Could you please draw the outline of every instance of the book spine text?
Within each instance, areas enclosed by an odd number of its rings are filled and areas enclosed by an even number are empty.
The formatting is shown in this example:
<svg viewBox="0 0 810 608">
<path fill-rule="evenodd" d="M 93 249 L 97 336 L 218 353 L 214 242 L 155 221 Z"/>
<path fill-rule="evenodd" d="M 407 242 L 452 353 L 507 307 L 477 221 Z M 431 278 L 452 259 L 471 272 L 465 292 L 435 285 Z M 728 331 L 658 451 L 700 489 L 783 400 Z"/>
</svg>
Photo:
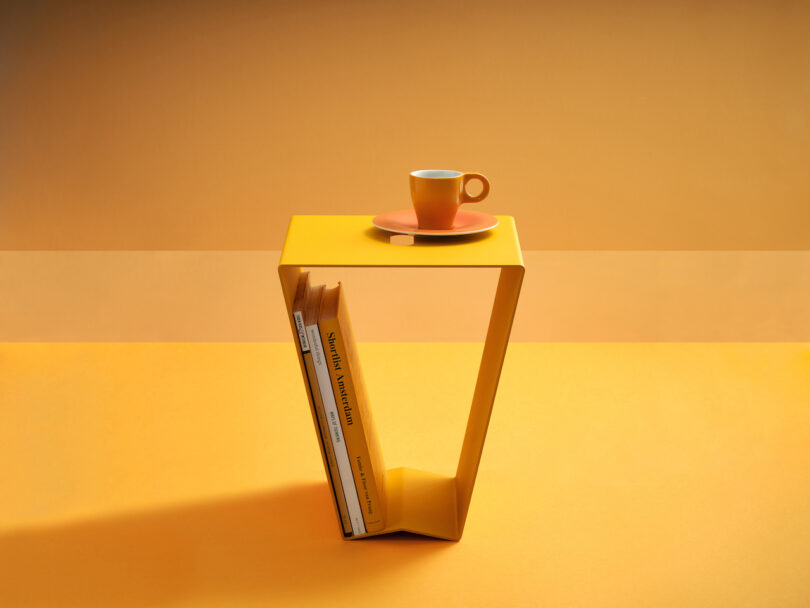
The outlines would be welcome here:
<svg viewBox="0 0 810 608">
<path fill-rule="evenodd" d="M 363 515 L 363 511 L 357 491 L 349 455 L 340 421 L 340 413 L 338 409 L 330 378 L 328 364 L 326 360 L 318 325 L 308 325 L 306 328 L 326 419 L 330 437 L 336 458 L 340 480 L 346 503 L 352 528 L 352 533 L 355 535 L 367 533 Z"/>
</svg>

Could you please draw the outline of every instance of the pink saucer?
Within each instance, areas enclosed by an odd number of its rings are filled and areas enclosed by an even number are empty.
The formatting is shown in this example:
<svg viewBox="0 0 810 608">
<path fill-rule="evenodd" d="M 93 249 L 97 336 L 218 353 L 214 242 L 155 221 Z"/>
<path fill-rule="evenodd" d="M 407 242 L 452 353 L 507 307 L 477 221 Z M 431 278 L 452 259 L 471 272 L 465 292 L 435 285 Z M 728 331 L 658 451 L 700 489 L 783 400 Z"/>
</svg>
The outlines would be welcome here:
<svg viewBox="0 0 810 608">
<path fill-rule="evenodd" d="M 458 211 L 453 228 L 441 230 L 419 228 L 415 212 L 412 208 L 377 215 L 372 221 L 376 227 L 391 232 L 410 235 L 441 236 L 464 235 L 482 232 L 492 229 L 498 225 L 498 219 L 490 215 L 475 211 L 462 209 Z"/>
</svg>

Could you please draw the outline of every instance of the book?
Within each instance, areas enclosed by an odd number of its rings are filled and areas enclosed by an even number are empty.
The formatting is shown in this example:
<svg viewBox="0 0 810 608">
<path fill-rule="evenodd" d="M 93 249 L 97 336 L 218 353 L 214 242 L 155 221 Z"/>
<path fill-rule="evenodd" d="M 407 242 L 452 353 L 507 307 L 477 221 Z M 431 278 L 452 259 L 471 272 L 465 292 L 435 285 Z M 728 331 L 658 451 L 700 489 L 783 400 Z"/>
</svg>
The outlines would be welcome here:
<svg viewBox="0 0 810 608">
<path fill-rule="evenodd" d="M 368 398 L 341 282 L 337 286 L 324 290 L 318 322 L 322 344 L 325 350 L 331 384 L 340 414 L 340 420 L 344 433 L 357 491 L 362 505 L 365 527 L 369 533 L 384 530 L 385 471 L 381 452 L 368 402 Z"/>
<path fill-rule="evenodd" d="M 315 375 L 332 446 L 334 451 L 338 472 L 339 484 L 335 483 L 335 491 L 343 494 L 350 523 L 352 535 L 365 534 L 367 530 L 363 516 L 363 511 L 357 490 L 349 454 L 329 373 L 329 366 L 327 362 L 319 328 L 319 314 L 324 286 L 319 285 L 312 288 L 306 307 L 305 324 L 306 337 L 309 343 Z"/>
<path fill-rule="evenodd" d="M 324 463 L 336 509 L 344 535 L 352 535 L 352 529 L 345 498 L 342 490 L 337 463 L 324 411 L 310 346 L 305 327 L 305 319 L 311 289 L 309 279 L 309 272 L 302 272 L 299 279 L 293 304 L 293 317 L 299 348 L 301 352 L 305 367 L 305 381 L 311 397 L 313 420 L 324 459 Z"/>
</svg>

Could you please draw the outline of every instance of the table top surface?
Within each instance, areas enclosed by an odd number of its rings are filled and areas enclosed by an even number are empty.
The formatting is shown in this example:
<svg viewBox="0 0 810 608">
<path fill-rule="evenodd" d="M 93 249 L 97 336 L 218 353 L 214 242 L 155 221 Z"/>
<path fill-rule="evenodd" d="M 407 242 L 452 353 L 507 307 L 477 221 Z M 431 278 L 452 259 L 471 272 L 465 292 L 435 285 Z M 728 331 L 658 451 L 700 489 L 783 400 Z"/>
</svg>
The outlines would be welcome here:
<svg viewBox="0 0 810 608">
<path fill-rule="evenodd" d="M 390 240 L 390 234 L 374 226 L 371 215 L 294 215 L 291 219 L 281 257 L 281 264 L 291 266 L 327 266 L 486 267 L 523 266 L 523 262 L 513 216 L 498 215 L 499 224 L 491 230 L 478 234 L 447 237 L 415 237 L 412 245 L 395 245 Z"/>
<path fill-rule="evenodd" d="M 458 544 L 402 535 L 345 543 L 338 534 L 298 364 L 291 343 L 5 343 L 0 352 L 0 606 L 101 605 L 265 606 L 269 605 L 616 606 L 804 605 L 810 597 L 810 344 L 551 344 L 513 343 L 509 347 L 464 535 Z M 387 466 L 407 466 L 453 474 L 482 345 L 361 343 L 359 348 Z"/>
</svg>

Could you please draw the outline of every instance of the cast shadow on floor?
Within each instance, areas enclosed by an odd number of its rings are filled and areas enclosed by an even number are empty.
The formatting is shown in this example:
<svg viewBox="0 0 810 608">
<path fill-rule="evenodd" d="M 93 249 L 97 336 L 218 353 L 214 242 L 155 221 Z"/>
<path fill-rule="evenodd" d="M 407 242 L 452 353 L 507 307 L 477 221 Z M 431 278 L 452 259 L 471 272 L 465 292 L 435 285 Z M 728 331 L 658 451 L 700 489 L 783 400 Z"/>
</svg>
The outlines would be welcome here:
<svg viewBox="0 0 810 608">
<path fill-rule="evenodd" d="M 306 599 L 328 601 L 329 595 L 357 587 L 364 576 L 385 576 L 454 547 L 454 543 L 401 534 L 348 542 L 340 538 L 326 483 L 290 487 L 268 493 L 45 528 L 0 534 L 0 607 L 149 605 L 218 598 L 226 605 L 233 605 L 228 598 L 264 598 L 278 602 Z"/>
</svg>

